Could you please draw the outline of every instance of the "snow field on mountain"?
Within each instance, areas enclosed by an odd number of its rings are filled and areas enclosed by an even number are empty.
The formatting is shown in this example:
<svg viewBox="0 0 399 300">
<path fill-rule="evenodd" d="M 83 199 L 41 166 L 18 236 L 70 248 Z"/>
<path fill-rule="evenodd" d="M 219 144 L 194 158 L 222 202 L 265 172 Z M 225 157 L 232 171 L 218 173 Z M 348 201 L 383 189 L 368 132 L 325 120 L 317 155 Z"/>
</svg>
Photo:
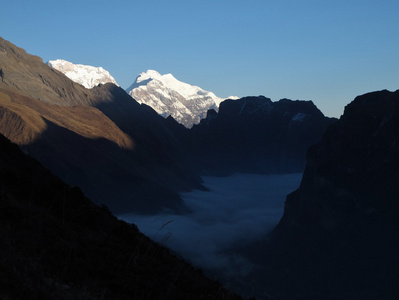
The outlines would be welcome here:
<svg viewBox="0 0 399 300">
<path fill-rule="evenodd" d="M 217 97 L 213 92 L 206 91 L 197 86 L 191 85 L 178 80 L 171 74 L 162 75 L 158 72 L 154 70 L 149 70 L 140 74 L 135 81 L 126 91 L 131 96 L 138 102 L 150 106 L 160 115 L 164 117 L 172 116 L 178 122 L 189 128 L 199 123 L 201 119 L 206 117 L 206 113 L 210 109 L 218 110 L 219 104 L 226 99 Z M 60 59 L 55 60 L 50 60 L 47 64 L 51 67 L 63 73 L 72 80 L 88 88 L 93 88 L 99 84 L 112 83 L 118 85 L 110 73 L 101 67 L 95 67 L 87 65 L 76 64 Z M 230 96 L 227 99 L 238 99 L 238 97 Z"/>
<path fill-rule="evenodd" d="M 101 67 L 95 67 L 86 65 L 78 64 L 74 64 L 70 62 L 60 59 L 55 60 L 50 60 L 47 64 L 51 67 L 65 74 L 69 78 L 73 81 L 82 85 L 89 89 L 94 87 L 99 84 L 112 83 L 118 85 L 114 78 L 110 74 L 110 73 Z"/>
<path fill-rule="evenodd" d="M 205 117 L 208 110 L 213 109 L 217 110 L 221 102 L 226 99 L 218 97 L 212 92 L 206 91 L 197 86 L 195 86 L 179 81 L 171 74 L 162 75 L 154 70 L 149 70 L 140 74 L 132 85 L 126 90 L 137 102 L 149 105 L 157 112 L 165 117 L 171 115 L 175 120 L 189 128 L 195 124 L 199 123 L 201 119 Z M 233 99 L 237 99 L 237 97 L 230 97 Z"/>
</svg>

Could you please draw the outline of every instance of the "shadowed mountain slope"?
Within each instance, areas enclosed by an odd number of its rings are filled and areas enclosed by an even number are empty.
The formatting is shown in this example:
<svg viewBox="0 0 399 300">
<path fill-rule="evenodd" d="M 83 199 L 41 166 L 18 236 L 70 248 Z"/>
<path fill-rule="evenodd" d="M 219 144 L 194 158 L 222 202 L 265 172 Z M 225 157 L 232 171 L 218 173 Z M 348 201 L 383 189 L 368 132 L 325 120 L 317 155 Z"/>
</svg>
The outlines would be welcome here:
<svg viewBox="0 0 399 300">
<path fill-rule="evenodd" d="M 217 283 L 205 277 L 198 271 L 140 233 L 135 226 L 118 220 L 105 208 L 100 208 L 88 200 L 79 189 L 70 187 L 41 166 L 37 161 L 23 154 L 17 145 L 10 143 L 4 136 L 0 135 L 0 290 L 0 298 L 5 299 L 206 299 L 239 299 L 239 297 L 226 290 Z"/>
<path fill-rule="evenodd" d="M 69 80 L 66 76 L 43 63 L 40 58 L 28 54 L 23 50 L 0 38 L 0 113 L 1 119 L 0 132 L 19 145 L 69 184 L 78 185 L 97 203 L 105 203 L 114 211 L 130 211 L 153 212 L 164 208 L 180 210 L 183 203 L 177 192 L 201 186 L 201 179 L 181 151 L 180 144 L 166 126 L 164 120 L 148 107 L 137 103 L 121 89 L 112 84 L 102 85 L 89 90 Z"/>
<path fill-rule="evenodd" d="M 269 241 L 258 244 L 251 256 L 263 267 L 254 277 L 269 295 L 273 295 L 272 299 L 397 299 L 399 295 L 398 281 L 399 277 L 399 218 L 399 191 L 398 187 L 399 175 L 399 92 L 379 91 L 360 96 L 347 106 L 342 117 L 326 131 L 321 141 L 308 151 L 306 168 L 299 189 L 287 197 L 284 214 L 279 224 L 269 237 Z"/>
<path fill-rule="evenodd" d="M 201 181 L 193 164 L 188 158 L 181 141 L 175 131 L 170 128 L 164 118 L 160 117 L 153 109 L 144 104 L 139 104 L 135 101 L 122 89 L 111 84 L 97 86 L 92 90 L 94 95 L 99 98 L 106 99 L 110 99 L 110 101 L 100 103 L 95 106 L 116 123 L 119 127 L 136 141 L 140 145 L 144 145 L 147 147 L 136 147 L 134 153 L 139 159 L 143 168 L 146 168 L 140 172 L 150 172 L 157 169 L 157 173 L 148 174 L 147 176 L 155 181 L 160 182 L 165 186 L 172 189 L 188 190 L 193 187 L 200 188 Z"/>
</svg>

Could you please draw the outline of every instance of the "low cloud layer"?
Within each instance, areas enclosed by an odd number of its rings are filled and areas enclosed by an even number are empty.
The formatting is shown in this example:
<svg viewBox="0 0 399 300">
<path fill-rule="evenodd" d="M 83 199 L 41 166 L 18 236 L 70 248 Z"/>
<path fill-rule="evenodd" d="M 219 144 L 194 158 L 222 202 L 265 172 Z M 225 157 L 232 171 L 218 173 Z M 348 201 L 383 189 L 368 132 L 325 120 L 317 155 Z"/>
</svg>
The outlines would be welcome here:
<svg viewBox="0 0 399 300">
<path fill-rule="evenodd" d="M 204 184 L 210 191 L 206 192 L 197 190 L 182 195 L 187 206 L 191 209 L 192 213 L 185 215 L 170 214 L 149 216 L 126 214 L 118 217 L 128 222 L 135 223 L 144 234 L 158 242 L 167 246 L 190 262 L 194 265 L 214 274 L 223 274 L 224 279 L 235 276 L 245 276 L 253 266 L 244 258 L 233 251 L 236 246 L 262 239 L 270 229 L 274 227 L 282 216 L 286 195 L 298 188 L 302 174 L 266 175 L 242 174 L 237 174 L 227 177 L 203 177 Z"/>
</svg>

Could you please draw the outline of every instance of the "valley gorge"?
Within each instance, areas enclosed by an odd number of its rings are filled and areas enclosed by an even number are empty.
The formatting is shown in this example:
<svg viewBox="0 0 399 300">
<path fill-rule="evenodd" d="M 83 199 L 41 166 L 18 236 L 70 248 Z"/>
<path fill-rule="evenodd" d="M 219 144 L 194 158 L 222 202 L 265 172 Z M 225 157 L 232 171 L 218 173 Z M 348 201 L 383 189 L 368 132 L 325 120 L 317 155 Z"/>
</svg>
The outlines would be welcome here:
<svg viewBox="0 0 399 300">
<path fill-rule="evenodd" d="M 348 104 L 339 120 L 326 117 L 312 102 L 284 99 L 274 102 L 263 96 L 221 101 L 218 112 L 210 109 L 204 119 L 189 129 L 170 117 L 163 118 L 151 107 L 137 102 L 121 88 L 111 83 L 101 84 L 87 89 L 6 40 L 0 39 L 0 123 L 2 234 L 1 287 L 0 296 L 25 299 L 34 291 L 40 299 L 94 299 L 100 297 L 128 300 L 132 295 L 138 299 L 241 299 L 235 294 L 227 290 L 140 233 L 136 226 L 116 219 L 112 214 L 131 212 L 146 215 L 172 211 L 180 215 L 191 214 L 180 194 L 195 189 L 206 191 L 201 176 L 225 176 L 237 173 L 270 174 L 304 173 L 299 188 L 287 196 L 283 216 L 275 228 L 260 241 L 240 247 L 240 253 L 256 266 L 245 278 L 237 278 L 237 284 L 247 297 L 253 296 L 257 299 L 329 299 L 333 300 L 380 299 L 390 300 L 398 297 L 399 262 L 396 257 L 399 247 L 398 198 L 398 163 L 399 93 L 386 90 L 364 94 Z M 19 290 L 12 287 L 16 282 L 24 287 Z"/>
</svg>

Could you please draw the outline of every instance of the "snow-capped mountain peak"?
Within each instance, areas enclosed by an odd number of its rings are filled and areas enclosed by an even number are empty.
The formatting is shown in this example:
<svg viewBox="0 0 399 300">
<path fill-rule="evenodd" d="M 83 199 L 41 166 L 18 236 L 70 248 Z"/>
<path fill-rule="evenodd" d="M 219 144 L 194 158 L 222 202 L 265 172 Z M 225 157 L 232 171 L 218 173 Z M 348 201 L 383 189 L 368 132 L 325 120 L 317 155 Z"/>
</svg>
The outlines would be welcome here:
<svg viewBox="0 0 399 300">
<path fill-rule="evenodd" d="M 146 80 L 151 79 L 156 79 L 162 77 L 162 75 L 156 71 L 154 70 L 148 70 L 147 72 L 143 72 L 137 77 L 136 82 L 139 83 Z"/>
<path fill-rule="evenodd" d="M 144 103 L 150 106 L 160 114 L 165 117 L 171 115 L 175 120 L 189 128 L 198 123 L 201 119 L 206 117 L 206 114 L 209 109 L 213 109 L 217 110 L 219 105 L 224 99 L 216 96 L 214 93 L 204 90 L 199 87 L 182 82 L 177 79 L 170 73 L 162 75 L 158 72 L 153 70 L 149 70 L 138 75 L 135 81 L 127 90 L 130 95 L 140 103 Z"/>
<path fill-rule="evenodd" d="M 49 66 L 65 74 L 69 78 L 75 82 L 80 84 L 88 88 L 92 88 L 99 84 L 112 83 L 119 86 L 115 80 L 110 74 L 110 73 L 101 67 L 95 67 L 87 65 L 76 64 L 60 59 L 55 60 L 51 60 L 47 62 Z"/>
<path fill-rule="evenodd" d="M 126 91 L 128 92 L 140 86 L 145 85 L 149 82 L 154 79 L 158 79 L 162 77 L 162 75 L 156 71 L 154 70 L 148 70 L 145 72 L 143 72 L 139 74 L 134 82 Z"/>
</svg>

